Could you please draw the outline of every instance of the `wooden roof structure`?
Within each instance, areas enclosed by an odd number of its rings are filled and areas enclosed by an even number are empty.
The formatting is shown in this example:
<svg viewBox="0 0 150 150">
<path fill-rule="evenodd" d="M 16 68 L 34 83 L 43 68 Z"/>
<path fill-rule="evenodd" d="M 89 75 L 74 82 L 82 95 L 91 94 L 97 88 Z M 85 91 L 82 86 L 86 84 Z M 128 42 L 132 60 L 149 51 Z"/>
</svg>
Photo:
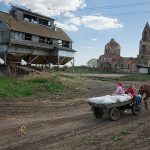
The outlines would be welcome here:
<svg viewBox="0 0 150 150">
<path fill-rule="evenodd" d="M 69 37 L 61 28 L 55 27 L 51 27 L 44 25 L 46 26 L 38 24 L 37 24 L 30 22 L 22 20 L 19 20 L 15 18 L 8 13 L 4 12 L 0 12 L 0 18 L 2 18 L 9 26 L 12 31 L 16 31 L 20 32 L 27 33 L 40 36 L 46 37 L 68 41 L 72 42 L 72 41 Z"/>
</svg>

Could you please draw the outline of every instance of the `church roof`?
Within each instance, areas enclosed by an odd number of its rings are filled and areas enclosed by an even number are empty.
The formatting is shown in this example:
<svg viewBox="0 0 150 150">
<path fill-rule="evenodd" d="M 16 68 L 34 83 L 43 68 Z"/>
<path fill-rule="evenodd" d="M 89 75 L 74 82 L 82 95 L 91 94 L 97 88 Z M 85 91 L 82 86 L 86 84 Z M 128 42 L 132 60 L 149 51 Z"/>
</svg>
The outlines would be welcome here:
<svg viewBox="0 0 150 150">
<path fill-rule="evenodd" d="M 142 40 L 144 41 L 148 41 L 149 43 L 150 39 L 150 27 L 148 22 L 147 22 L 144 28 L 142 35 Z"/>
<path fill-rule="evenodd" d="M 106 48 L 113 48 L 120 47 L 119 43 L 116 42 L 114 38 L 112 38 L 109 43 L 106 44 Z"/>
</svg>

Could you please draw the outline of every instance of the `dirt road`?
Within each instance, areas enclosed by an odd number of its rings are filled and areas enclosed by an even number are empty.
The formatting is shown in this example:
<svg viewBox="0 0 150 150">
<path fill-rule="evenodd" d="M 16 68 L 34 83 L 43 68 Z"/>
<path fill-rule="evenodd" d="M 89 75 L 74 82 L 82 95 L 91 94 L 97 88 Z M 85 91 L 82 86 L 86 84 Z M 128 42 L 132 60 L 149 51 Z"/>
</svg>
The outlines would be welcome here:
<svg viewBox="0 0 150 150">
<path fill-rule="evenodd" d="M 118 121 L 113 121 L 109 120 L 106 114 L 102 119 L 98 119 L 94 118 L 89 106 L 87 102 L 87 98 L 90 97 L 104 95 L 111 93 L 113 89 L 112 83 L 98 80 L 94 79 L 95 80 L 86 79 L 85 84 L 87 90 L 83 90 L 82 93 L 78 92 L 73 93 L 69 93 L 65 96 L 61 98 L 57 98 L 51 97 L 47 99 L 38 100 L 36 99 L 31 100 L 1 101 L 0 104 L 0 150 L 85 150 L 83 149 L 92 150 L 136 150 L 150 150 L 150 110 L 145 110 L 143 107 L 141 115 L 136 117 L 132 115 L 130 111 L 125 112 Z M 25 128 L 22 137 L 19 130 L 23 125 Z M 141 83 L 137 82 L 136 84 L 137 88 Z M 127 86 L 129 83 L 124 82 Z M 150 102 L 149 105 L 150 108 Z"/>
<path fill-rule="evenodd" d="M 131 112 L 127 112 L 121 116 L 120 120 L 114 122 L 109 120 L 107 116 L 101 119 L 96 119 L 94 118 L 89 106 L 85 101 L 85 103 L 68 106 L 55 105 L 55 107 L 48 102 L 41 103 L 33 102 L 26 102 L 10 103 L 3 102 L 0 106 L 1 115 L 0 120 L 0 149 L 3 150 L 68 150 L 81 150 L 86 149 L 91 150 L 95 149 L 112 150 L 126 150 L 130 149 L 143 150 L 150 150 L 150 111 L 142 109 L 142 113 L 139 117 L 132 116 Z M 22 126 L 26 126 L 26 134 L 21 136 L 17 136 L 17 130 Z"/>
</svg>

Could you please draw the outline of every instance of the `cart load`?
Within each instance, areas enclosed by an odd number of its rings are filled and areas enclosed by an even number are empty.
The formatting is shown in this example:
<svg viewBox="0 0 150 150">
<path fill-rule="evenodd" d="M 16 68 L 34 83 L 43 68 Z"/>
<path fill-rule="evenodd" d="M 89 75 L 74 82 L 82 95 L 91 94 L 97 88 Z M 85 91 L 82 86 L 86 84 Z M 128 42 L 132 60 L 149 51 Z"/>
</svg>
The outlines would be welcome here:
<svg viewBox="0 0 150 150">
<path fill-rule="evenodd" d="M 115 103 L 128 101 L 132 99 L 132 97 L 131 96 L 127 94 L 122 94 L 124 95 L 109 95 L 98 97 L 89 98 L 88 100 L 90 103 L 101 104 L 114 104 Z"/>
<path fill-rule="evenodd" d="M 127 109 L 131 109 L 132 113 L 136 116 L 140 114 L 141 109 L 136 107 L 135 102 L 132 98 L 132 96 L 127 94 L 122 94 L 124 95 L 109 95 L 98 97 L 93 97 L 88 99 L 89 105 L 90 105 L 94 115 L 96 118 L 100 118 L 104 115 L 102 114 L 108 114 L 111 120 L 115 120 L 114 121 L 119 119 L 121 114 Z"/>
</svg>

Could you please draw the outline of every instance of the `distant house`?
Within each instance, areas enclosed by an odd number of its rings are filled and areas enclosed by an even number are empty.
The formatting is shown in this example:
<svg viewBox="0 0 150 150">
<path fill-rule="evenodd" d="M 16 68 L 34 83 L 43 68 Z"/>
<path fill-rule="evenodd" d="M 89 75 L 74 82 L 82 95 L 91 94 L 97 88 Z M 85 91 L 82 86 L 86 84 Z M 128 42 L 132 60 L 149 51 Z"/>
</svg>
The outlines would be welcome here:
<svg viewBox="0 0 150 150">
<path fill-rule="evenodd" d="M 73 42 L 69 37 L 62 29 L 55 26 L 54 23 L 54 19 L 35 13 L 30 10 L 24 10 L 24 9 L 13 6 L 9 13 L 4 12 L 0 12 L 0 58 L 4 59 L 5 64 L 20 64 L 21 60 L 22 60 L 26 61 L 28 65 L 35 64 L 49 64 L 51 63 L 55 65 L 63 65 L 74 59 L 74 55 L 75 51 L 72 47 L 72 42 Z"/>
<path fill-rule="evenodd" d="M 138 65 L 138 72 L 141 74 L 150 74 L 150 66 L 144 65 Z"/>
<path fill-rule="evenodd" d="M 120 47 L 119 43 L 118 43 L 113 39 L 105 46 L 104 55 L 101 55 L 97 61 L 98 63 L 98 68 L 102 70 L 109 71 L 119 72 L 124 73 L 142 73 L 147 74 L 149 73 L 150 63 L 150 27 L 148 23 L 145 26 L 145 27 L 142 34 L 142 38 L 140 42 L 139 54 L 138 55 L 135 59 L 135 57 L 124 57 L 120 56 L 121 47 Z"/>
</svg>

